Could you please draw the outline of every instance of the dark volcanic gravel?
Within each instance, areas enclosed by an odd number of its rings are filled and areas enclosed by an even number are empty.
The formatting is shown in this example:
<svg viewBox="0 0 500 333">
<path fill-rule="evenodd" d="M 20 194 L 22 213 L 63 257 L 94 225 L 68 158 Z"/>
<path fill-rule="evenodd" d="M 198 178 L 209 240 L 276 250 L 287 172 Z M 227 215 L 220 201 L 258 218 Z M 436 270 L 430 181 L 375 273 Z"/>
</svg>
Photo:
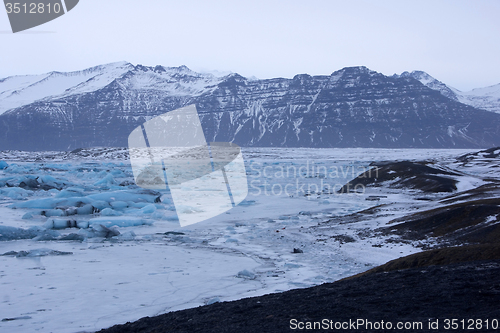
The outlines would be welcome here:
<svg viewBox="0 0 500 333">
<path fill-rule="evenodd" d="M 258 332 L 283 332 L 312 331 L 304 329 L 290 329 L 290 320 L 295 318 L 299 322 L 313 322 L 325 319 L 333 321 L 333 328 L 336 322 L 346 322 L 362 319 L 370 321 L 374 327 L 361 326 L 357 329 L 325 330 L 338 332 L 347 331 L 370 332 L 400 331 L 405 332 L 468 332 L 469 319 L 483 319 L 483 329 L 479 330 L 473 325 L 474 331 L 483 331 L 487 320 L 490 326 L 500 321 L 500 260 L 488 260 L 441 266 L 433 266 L 381 273 L 368 274 L 354 278 L 305 289 L 300 289 L 230 302 L 219 303 L 170 313 L 151 318 L 147 317 L 132 323 L 114 326 L 100 332 L 104 333 L 149 332 Z M 422 322 L 422 329 L 395 330 L 398 322 Z M 458 328 L 454 330 L 446 328 L 446 319 L 458 319 Z M 393 330 L 375 329 L 383 320 L 385 327 L 391 322 Z M 438 329 L 429 329 L 429 320 L 434 321 L 438 320 Z M 463 318 L 466 329 L 461 328 Z M 491 329 L 487 331 L 499 331 Z"/>
</svg>

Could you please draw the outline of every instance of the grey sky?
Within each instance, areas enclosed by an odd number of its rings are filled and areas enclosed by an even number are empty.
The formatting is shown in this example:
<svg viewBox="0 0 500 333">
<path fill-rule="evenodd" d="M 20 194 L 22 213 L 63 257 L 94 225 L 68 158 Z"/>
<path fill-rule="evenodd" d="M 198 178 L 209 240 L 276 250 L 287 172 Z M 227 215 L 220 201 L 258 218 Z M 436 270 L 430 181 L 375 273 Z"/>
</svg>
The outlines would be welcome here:
<svg viewBox="0 0 500 333">
<path fill-rule="evenodd" d="M 246 1 L 140 0 L 80 0 L 79 5 L 67 14 L 53 21 L 24 32 L 12 35 L 5 10 L 0 10 L 0 78 L 20 74 L 36 74 L 51 71 L 71 71 L 106 63 L 125 60 L 134 64 L 174 66 L 185 65 L 194 70 L 216 70 L 237 72 L 245 76 L 256 76 L 260 78 L 289 77 L 299 73 L 328 74 L 343 67 L 363 65 L 373 70 L 389 75 L 407 70 L 423 70 L 440 80 L 463 91 L 500 83 L 500 0 L 398 1 L 259 0 Z"/>
</svg>

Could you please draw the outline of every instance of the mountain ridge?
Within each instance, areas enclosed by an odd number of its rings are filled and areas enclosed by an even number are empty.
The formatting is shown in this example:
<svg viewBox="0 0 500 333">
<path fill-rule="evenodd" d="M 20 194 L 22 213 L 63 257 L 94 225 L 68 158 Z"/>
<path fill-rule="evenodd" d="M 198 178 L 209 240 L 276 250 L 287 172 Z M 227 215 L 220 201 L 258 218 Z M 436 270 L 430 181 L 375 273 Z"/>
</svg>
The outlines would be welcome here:
<svg viewBox="0 0 500 333">
<path fill-rule="evenodd" d="M 500 115 L 468 106 L 452 96 L 448 97 L 437 89 L 446 85 L 433 84 L 434 90 L 420 81 L 430 79 L 421 72 L 420 77 L 410 74 L 387 76 L 362 66 L 344 68 L 327 75 L 296 74 L 293 78 L 248 79 L 234 72 L 219 78 L 212 74 L 196 73 L 185 66 L 173 67 L 133 65 L 124 61 L 70 73 L 69 77 L 86 79 L 69 88 L 70 80 L 59 82 L 49 75 L 35 82 L 29 80 L 21 82 L 26 89 L 33 89 L 34 83 L 56 93 L 36 100 L 30 92 L 16 91 L 5 78 L 0 81 L 0 109 L 9 103 L 25 104 L 4 111 L 0 116 L 0 149 L 39 150 L 70 150 L 81 147 L 102 146 L 126 146 L 128 134 L 136 127 L 158 115 L 191 104 L 196 104 L 207 141 L 233 142 L 241 146 L 310 147 L 463 148 L 489 147 L 500 144 Z M 40 95 L 46 90 L 38 89 Z"/>
</svg>

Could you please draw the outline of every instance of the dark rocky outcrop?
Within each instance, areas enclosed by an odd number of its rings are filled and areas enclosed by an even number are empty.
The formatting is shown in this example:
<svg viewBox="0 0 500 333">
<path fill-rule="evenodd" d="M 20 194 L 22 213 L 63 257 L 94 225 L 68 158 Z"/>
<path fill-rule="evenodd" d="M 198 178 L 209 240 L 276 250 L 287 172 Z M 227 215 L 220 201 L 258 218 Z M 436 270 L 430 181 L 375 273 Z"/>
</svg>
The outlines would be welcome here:
<svg viewBox="0 0 500 333">
<path fill-rule="evenodd" d="M 474 200 L 457 204 L 443 206 L 435 209 L 421 212 L 392 221 L 389 226 L 377 230 L 387 235 L 392 234 L 401 236 L 404 239 L 412 241 L 419 240 L 424 240 L 430 237 L 436 238 L 433 243 L 442 244 L 479 244 L 500 243 L 500 198 L 489 198 L 491 199 Z M 400 222 L 395 225 L 391 225 L 396 222 Z"/>
<path fill-rule="evenodd" d="M 450 176 L 458 176 L 457 172 L 432 167 L 423 162 L 400 161 L 398 162 L 384 162 L 372 163 L 371 168 L 343 186 L 337 193 L 347 193 L 355 191 L 360 185 L 365 186 L 386 186 L 390 188 L 402 188 L 417 189 L 422 191 L 431 193 L 440 192 L 452 192 L 456 190 L 456 185 L 457 181 Z"/>
</svg>

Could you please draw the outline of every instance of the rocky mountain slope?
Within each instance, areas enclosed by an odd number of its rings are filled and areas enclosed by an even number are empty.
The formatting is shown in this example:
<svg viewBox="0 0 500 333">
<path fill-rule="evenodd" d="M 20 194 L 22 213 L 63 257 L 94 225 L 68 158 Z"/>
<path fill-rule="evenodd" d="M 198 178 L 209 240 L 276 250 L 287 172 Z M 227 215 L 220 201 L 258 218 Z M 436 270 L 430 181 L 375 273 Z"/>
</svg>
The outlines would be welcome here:
<svg viewBox="0 0 500 333">
<path fill-rule="evenodd" d="M 447 96 L 425 85 L 410 75 L 388 77 L 364 67 L 349 67 L 324 76 L 297 75 L 291 79 L 280 78 L 261 80 L 251 80 L 234 73 L 223 77 L 193 72 L 186 67 L 148 67 L 126 63 L 116 63 L 71 73 L 51 73 L 39 76 L 10 77 L 0 81 L 0 149 L 39 150 L 70 150 L 81 147 L 102 146 L 126 146 L 128 136 L 133 129 L 155 116 L 189 104 L 197 105 L 207 141 L 228 141 L 244 146 L 319 147 L 372 147 L 405 148 L 420 147 L 439 148 L 489 147 L 500 144 L 500 115 L 471 107 L 462 103 L 451 95 Z"/>
<path fill-rule="evenodd" d="M 410 73 L 406 71 L 400 75 L 396 75 L 395 77 L 411 77 L 418 80 L 429 88 L 439 91 L 445 96 L 456 101 L 481 109 L 493 112 L 500 113 L 500 84 L 482 88 L 477 88 L 470 91 L 464 92 L 449 86 L 422 71 L 414 71 Z"/>
</svg>

